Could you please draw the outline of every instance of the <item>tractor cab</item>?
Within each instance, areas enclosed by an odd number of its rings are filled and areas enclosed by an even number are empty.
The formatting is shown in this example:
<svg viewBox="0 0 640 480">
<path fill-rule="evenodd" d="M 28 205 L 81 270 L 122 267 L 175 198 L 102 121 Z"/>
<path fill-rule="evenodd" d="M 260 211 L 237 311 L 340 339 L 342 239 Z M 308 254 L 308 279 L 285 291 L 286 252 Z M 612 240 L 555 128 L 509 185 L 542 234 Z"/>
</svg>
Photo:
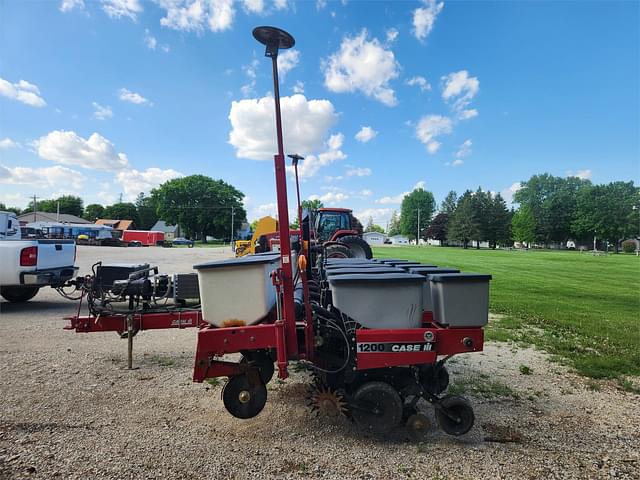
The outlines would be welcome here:
<svg viewBox="0 0 640 480">
<path fill-rule="evenodd" d="M 352 211 L 348 209 L 334 208 L 336 209 L 326 208 L 321 208 L 315 212 L 315 216 L 314 229 L 316 234 L 317 240 L 323 243 L 329 241 L 335 240 L 337 236 L 336 233 L 343 231 L 349 231 L 353 230 L 351 223 Z M 347 232 L 350 234 L 353 232 Z"/>
</svg>

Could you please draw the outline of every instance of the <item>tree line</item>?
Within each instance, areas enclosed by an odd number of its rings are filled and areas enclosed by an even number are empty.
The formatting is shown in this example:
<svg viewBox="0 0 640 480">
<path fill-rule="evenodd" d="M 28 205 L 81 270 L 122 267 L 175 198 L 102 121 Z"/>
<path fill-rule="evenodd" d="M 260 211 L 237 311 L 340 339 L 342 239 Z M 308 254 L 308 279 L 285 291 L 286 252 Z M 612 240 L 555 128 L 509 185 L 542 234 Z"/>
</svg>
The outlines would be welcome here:
<svg viewBox="0 0 640 480">
<path fill-rule="evenodd" d="M 133 202 L 119 202 L 106 206 L 94 203 L 85 206 L 81 197 L 66 195 L 50 200 L 37 200 L 36 209 L 43 212 L 70 214 L 94 222 L 100 218 L 124 220 L 132 220 L 132 229 L 149 230 L 160 218 L 170 225 L 179 225 L 188 237 L 206 239 L 207 235 L 217 238 L 230 238 L 232 234 L 231 230 L 232 216 L 235 231 L 247 219 L 243 203 L 244 194 L 233 186 L 221 180 L 216 180 L 203 175 L 192 175 L 170 180 L 154 189 L 146 196 L 142 191 Z M 13 207 L 7 207 L 0 202 L 0 210 L 11 211 L 18 215 L 34 211 L 33 199 L 24 210 Z"/>
<path fill-rule="evenodd" d="M 514 194 L 514 200 L 519 206 L 517 210 L 509 208 L 500 194 L 484 191 L 480 187 L 475 191 L 468 190 L 459 196 L 453 191 L 449 192 L 436 212 L 435 201 L 431 192 L 418 188 L 403 198 L 399 216 L 394 210 L 386 230 L 389 236 L 401 234 L 413 240 L 417 238 L 439 240 L 443 245 L 455 243 L 466 248 L 473 243 L 478 249 L 481 242 L 487 242 L 491 248 L 513 245 L 514 241 L 528 245 L 535 244 L 547 247 L 561 244 L 566 245 L 567 240 L 574 240 L 579 243 L 587 243 L 596 237 L 613 245 L 617 253 L 622 240 L 640 236 L 640 189 L 631 182 L 618 181 L 595 186 L 588 180 L 573 177 L 563 178 L 545 174 L 531 176 L 529 180 L 521 182 L 521 188 Z M 374 224 L 370 218 L 364 231 L 385 231 L 382 227 Z M 418 223 L 418 209 L 421 217 Z"/>
</svg>

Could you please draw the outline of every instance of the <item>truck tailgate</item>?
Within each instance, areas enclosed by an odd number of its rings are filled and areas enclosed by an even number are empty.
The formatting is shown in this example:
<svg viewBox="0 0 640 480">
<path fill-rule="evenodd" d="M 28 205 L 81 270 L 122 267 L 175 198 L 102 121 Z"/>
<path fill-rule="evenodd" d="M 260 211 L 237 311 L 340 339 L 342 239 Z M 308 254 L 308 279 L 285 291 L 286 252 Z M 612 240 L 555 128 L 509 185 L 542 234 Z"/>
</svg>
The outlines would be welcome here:
<svg viewBox="0 0 640 480">
<path fill-rule="evenodd" d="M 51 269 L 60 267 L 73 266 L 75 261 L 75 250 L 76 248 L 74 240 L 64 240 L 42 239 L 37 241 L 38 243 L 37 270 Z"/>
</svg>

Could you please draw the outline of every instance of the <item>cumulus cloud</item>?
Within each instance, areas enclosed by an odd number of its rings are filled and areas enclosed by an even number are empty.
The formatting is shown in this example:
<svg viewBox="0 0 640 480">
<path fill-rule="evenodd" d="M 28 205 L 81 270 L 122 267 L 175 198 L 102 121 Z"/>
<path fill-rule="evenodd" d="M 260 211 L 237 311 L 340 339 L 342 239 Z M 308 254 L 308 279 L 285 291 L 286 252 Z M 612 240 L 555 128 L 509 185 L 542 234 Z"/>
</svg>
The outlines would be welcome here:
<svg viewBox="0 0 640 480">
<path fill-rule="evenodd" d="M 84 0 L 63 0 L 60 4 L 59 10 L 64 13 L 69 12 L 77 8 L 82 11 L 85 7 Z"/>
<path fill-rule="evenodd" d="M 375 224 L 378 224 L 384 226 L 391 216 L 394 210 L 390 208 L 368 208 L 355 213 L 356 217 L 365 223 L 367 222 L 369 218 L 372 218 Z"/>
<path fill-rule="evenodd" d="M 87 139 L 82 138 L 73 131 L 60 130 L 51 132 L 35 141 L 34 145 L 38 154 L 41 158 L 65 165 L 78 166 L 91 169 L 111 171 L 124 169 L 130 166 L 127 157 L 124 153 L 117 153 L 113 144 L 98 133 L 94 133 Z"/>
<path fill-rule="evenodd" d="M 297 81 L 295 85 L 293 87 L 293 92 L 296 94 L 304 94 L 304 83 L 301 81 Z"/>
<path fill-rule="evenodd" d="M 137 93 L 131 91 L 125 88 L 121 88 L 118 92 L 119 99 L 122 101 L 138 105 L 142 104 L 146 104 L 153 105 L 148 99 Z"/>
<path fill-rule="evenodd" d="M 102 0 L 102 8 L 109 17 L 114 18 L 120 18 L 124 17 L 133 20 L 137 20 L 137 15 L 143 11 L 143 8 L 139 0 Z"/>
<path fill-rule="evenodd" d="M 366 143 L 373 139 L 379 133 L 369 126 L 364 126 L 355 134 L 355 139 L 362 143 Z"/>
<path fill-rule="evenodd" d="M 231 128 L 229 136 L 229 143 L 236 148 L 236 157 L 256 160 L 270 160 L 276 152 L 275 135 L 274 101 L 272 97 L 264 97 L 259 99 L 248 99 L 232 102 L 229 117 Z M 281 105 L 283 121 L 284 143 L 288 152 L 295 153 L 305 156 L 320 150 L 331 126 L 336 121 L 336 115 L 333 104 L 327 100 L 308 100 L 302 95 L 293 95 L 289 97 L 281 97 Z"/>
<path fill-rule="evenodd" d="M 41 168 L 21 167 L 9 167 L 0 165 L 0 184 L 24 185 L 41 188 L 53 187 L 53 188 L 70 186 L 75 189 L 79 189 L 83 187 L 86 180 L 85 176 L 79 172 L 62 166 L 57 166 Z"/>
<path fill-rule="evenodd" d="M 425 181 L 418 181 L 411 191 L 406 191 L 394 196 L 387 196 L 379 198 L 375 202 L 379 204 L 401 204 L 405 196 L 409 195 L 413 190 L 420 189 L 424 189 L 426 185 Z"/>
<path fill-rule="evenodd" d="M 391 43 L 395 41 L 399 35 L 399 31 L 395 28 L 391 28 L 386 31 L 386 35 L 387 43 Z"/>
<path fill-rule="evenodd" d="M 161 25 L 177 30 L 202 32 L 207 26 L 213 32 L 223 31 L 231 28 L 235 15 L 235 10 L 233 4 L 233 0 L 211 0 L 207 1 L 199 0 L 159 0 L 160 7 L 165 10 L 165 15 L 160 21 Z M 245 8 L 257 8 L 259 2 L 251 1 L 244 2 Z"/>
<path fill-rule="evenodd" d="M 117 175 L 118 182 L 123 186 L 124 196 L 127 200 L 134 200 L 140 192 L 148 193 L 154 188 L 165 182 L 174 178 L 182 177 L 184 174 L 172 169 L 163 169 L 152 167 L 143 171 L 139 171 L 135 169 L 129 169 L 125 171 L 120 171 Z"/>
<path fill-rule="evenodd" d="M 425 145 L 428 152 L 434 154 L 440 148 L 441 144 L 437 139 L 439 136 L 452 133 L 453 124 L 450 118 L 438 115 L 428 115 L 421 118 L 416 127 L 416 135 L 421 142 Z"/>
<path fill-rule="evenodd" d="M 368 176 L 372 175 L 372 170 L 369 168 L 349 168 L 346 172 L 346 176 L 351 177 L 351 176 L 355 176 L 359 177 Z"/>
<path fill-rule="evenodd" d="M 583 170 L 579 170 L 575 171 L 569 170 L 566 172 L 566 176 L 569 177 L 575 177 L 586 180 L 591 179 L 592 175 L 592 171 L 589 169 L 585 169 Z"/>
<path fill-rule="evenodd" d="M 348 158 L 341 150 L 344 139 L 344 136 L 341 132 L 330 136 L 326 143 L 327 150 L 317 155 L 310 155 L 306 156 L 304 161 L 298 166 L 298 173 L 301 178 L 311 177 L 316 175 L 320 169 L 333 163 Z M 287 167 L 288 172 L 292 172 L 292 167 Z M 338 176 L 334 179 L 340 179 Z"/>
<path fill-rule="evenodd" d="M 515 182 L 517 183 L 513 183 L 509 188 L 503 189 L 500 193 L 503 198 L 508 205 L 513 203 L 513 197 L 516 192 L 522 188 L 522 186 L 520 182 Z"/>
<path fill-rule="evenodd" d="M 479 91 L 479 80 L 475 77 L 471 77 L 466 69 L 460 71 L 451 73 L 442 77 L 443 88 L 442 97 L 445 102 L 451 103 L 454 111 L 461 120 L 473 118 L 478 114 L 477 110 L 467 108 L 470 103 Z"/>
<path fill-rule="evenodd" d="M 288 7 L 288 0 L 274 0 L 274 5 L 277 10 L 287 9 L 286 8 Z"/>
<path fill-rule="evenodd" d="M 375 99 L 388 106 L 393 106 L 398 103 L 394 91 L 390 86 L 390 81 L 398 77 L 400 68 L 392 51 L 386 48 L 375 38 L 370 41 L 367 40 L 368 35 L 365 28 L 361 33 L 354 37 L 344 37 L 339 50 L 323 62 L 324 84 L 330 91 L 339 93 L 360 91 L 366 95 Z"/>
<path fill-rule="evenodd" d="M 445 2 L 438 2 L 435 0 L 423 0 L 424 6 L 418 8 L 413 11 L 413 33 L 417 39 L 423 41 L 429 35 L 433 28 L 437 17 L 442 10 Z"/>
<path fill-rule="evenodd" d="M 264 1 L 262 0 L 242 0 L 242 3 L 244 8 L 247 12 L 254 13 L 262 13 L 264 9 Z"/>
<path fill-rule="evenodd" d="M 462 143 L 457 151 L 455 156 L 459 158 L 465 157 L 469 156 L 472 152 L 472 144 L 473 144 L 471 139 L 467 139 Z"/>
<path fill-rule="evenodd" d="M 405 81 L 407 82 L 405 83 L 410 86 L 418 86 L 422 92 L 428 91 L 431 90 L 431 86 L 427 80 L 423 77 L 421 76 L 415 76 Z"/>
<path fill-rule="evenodd" d="M 337 205 L 345 201 L 350 198 L 349 195 L 341 192 L 328 192 L 325 194 L 320 196 L 316 195 L 312 195 L 308 198 L 311 200 L 320 200 L 325 204 L 330 206 Z"/>
<path fill-rule="evenodd" d="M 46 102 L 40 95 L 39 87 L 24 80 L 21 80 L 16 83 L 12 83 L 0 77 L 0 95 L 4 96 L 11 99 L 16 100 L 27 105 L 38 108 L 46 106 Z"/>
<path fill-rule="evenodd" d="M 295 49 L 289 49 L 279 54 L 277 58 L 279 76 L 280 76 L 284 79 L 287 73 L 297 66 L 299 64 L 300 56 L 300 52 Z"/>
<path fill-rule="evenodd" d="M 107 106 L 106 107 L 101 105 L 96 102 L 92 102 L 92 105 L 94 108 L 93 118 L 100 120 L 104 120 L 113 117 L 113 113 L 111 107 Z"/>
<path fill-rule="evenodd" d="M 15 148 L 19 147 L 19 144 L 8 137 L 1 140 L 0 141 L 0 150 L 5 149 Z"/>
</svg>

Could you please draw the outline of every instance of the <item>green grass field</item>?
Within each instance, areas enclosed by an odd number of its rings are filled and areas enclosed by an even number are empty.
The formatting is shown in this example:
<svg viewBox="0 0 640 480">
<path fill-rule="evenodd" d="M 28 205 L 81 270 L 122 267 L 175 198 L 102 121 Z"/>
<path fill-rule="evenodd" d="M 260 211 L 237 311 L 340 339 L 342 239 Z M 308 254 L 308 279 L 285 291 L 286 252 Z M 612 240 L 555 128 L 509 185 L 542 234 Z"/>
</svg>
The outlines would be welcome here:
<svg viewBox="0 0 640 480">
<path fill-rule="evenodd" d="M 488 339 L 536 345 L 570 363 L 579 373 L 596 378 L 617 378 L 626 385 L 624 376 L 640 376 L 640 258 L 630 255 L 595 256 L 589 253 L 550 251 L 497 251 L 438 247 L 378 247 L 374 249 L 375 257 L 402 258 L 440 266 L 453 266 L 463 271 L 492 274 L 490 312 L 505 316 L 498 321 L 491 322 L 487 332 Z"/>
</svg>

